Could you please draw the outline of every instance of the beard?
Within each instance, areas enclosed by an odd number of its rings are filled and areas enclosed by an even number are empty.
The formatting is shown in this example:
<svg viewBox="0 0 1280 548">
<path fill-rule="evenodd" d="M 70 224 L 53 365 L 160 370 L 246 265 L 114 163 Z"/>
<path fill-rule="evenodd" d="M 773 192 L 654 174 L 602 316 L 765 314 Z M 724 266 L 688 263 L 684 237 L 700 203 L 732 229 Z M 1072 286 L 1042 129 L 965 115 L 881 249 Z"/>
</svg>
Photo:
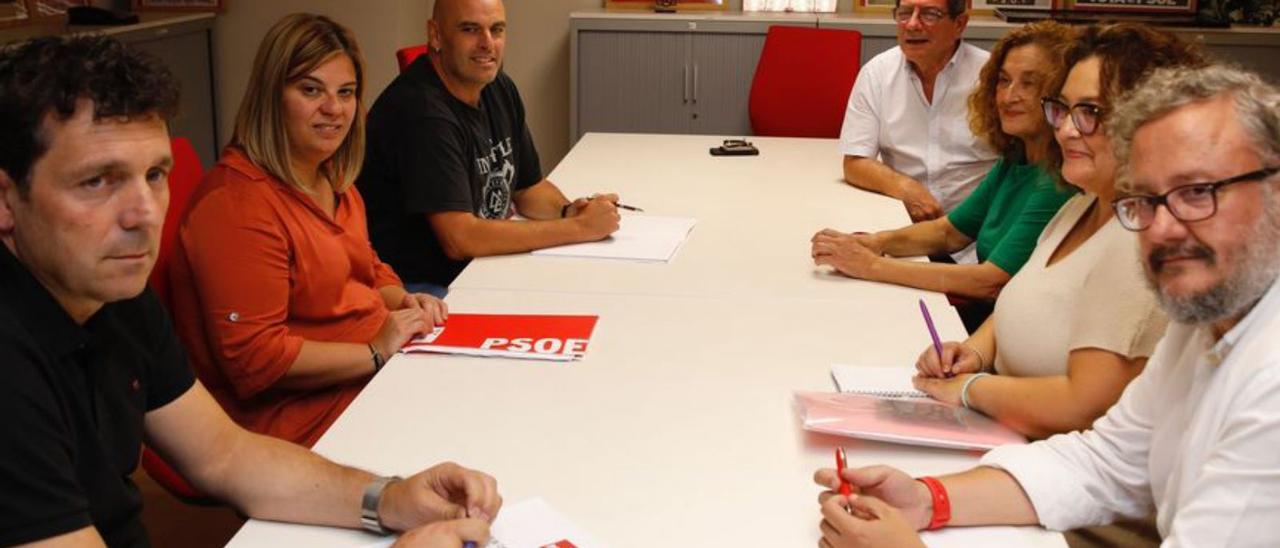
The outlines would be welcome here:
<svg viewBox="0 0 1280 548">
<path fill-rule="evenodd" d="M 1174 246 L 1165 246 L 1153 249 L 1144 262 L 1147 284 L 1154 291 L 1163 310 L 1176 322 L 1195 325 L 1211 323 L 1242 316 L 1265 294 L 1280 274 L 1280 205 L 1267 193 L 1267 206 L 1264 213 L 1244 240 L 1243 247 L 1227 266 L 1228 276 L 1208 289 L 1179 296 L 1166 294 L 1159 286 L 1155 276 L 1164 268 L 1162 260 L 1172 254 L 1202 258 L 1212 267 L 1218 262 L 1217 254 L 1207 246 L 1193 241 Z"/>
</svg>

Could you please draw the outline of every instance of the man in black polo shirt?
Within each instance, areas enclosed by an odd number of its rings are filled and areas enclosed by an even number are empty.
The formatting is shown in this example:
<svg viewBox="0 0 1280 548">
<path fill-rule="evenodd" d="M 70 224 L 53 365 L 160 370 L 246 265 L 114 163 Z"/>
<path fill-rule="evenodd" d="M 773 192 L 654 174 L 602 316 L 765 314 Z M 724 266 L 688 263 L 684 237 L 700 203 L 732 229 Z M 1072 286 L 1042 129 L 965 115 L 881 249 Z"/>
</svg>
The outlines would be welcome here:
<svg viewBox="0 0 1280 548">
<path fill-rule="evenodd" d="M 256 518 L 386 530 L 412 530 L 409 539 L 433 539 L 453 546 L 487 537 L 487 520 L 502 504 L 492 477 L 451 464 L 438 465 L 404 480 L 384 478 L 330 462 L 296 445 L 246 432 L 234 424 L 193 377 L 164 310 L 145 284 L 157 253 L 160 230 L 168 202 L 167 171 L 172 167 L 167 121 L 178 101 L 172 75 L 155 61 L 105 37 L 45 38 L 0 51 L 0 220 L 0 412 L 0 546 L 44 541 L 55 546 L 146 546 L 147 537 L 139 518 L 141 500 L 128 475 L 136 469 L 143 440 L 158 451 L 198 488 Z"/>
<path fill-rule="evenodd" d="M 514 83 L 501 70 L 506 34 L 505 10 L 501 0 L 437 0 L 429 23 L 429 53 L 420 57 L 379 96 L 368 116 L 368 148 L 364 167 L 357 184 L 367 204 L 371 239 L 381 259 L 391 264 L 412 291 L 428 291 L 440 296 L 471 258 L 528 251 L 562 244 L 600 240 L 618 229 L 617 196 L 610 194 L 570 202 L 541 172 L 538 157 L 526 124 L 524 107 Z M 532 222 L 512 222 L 513 207 Z"/>
</svg>

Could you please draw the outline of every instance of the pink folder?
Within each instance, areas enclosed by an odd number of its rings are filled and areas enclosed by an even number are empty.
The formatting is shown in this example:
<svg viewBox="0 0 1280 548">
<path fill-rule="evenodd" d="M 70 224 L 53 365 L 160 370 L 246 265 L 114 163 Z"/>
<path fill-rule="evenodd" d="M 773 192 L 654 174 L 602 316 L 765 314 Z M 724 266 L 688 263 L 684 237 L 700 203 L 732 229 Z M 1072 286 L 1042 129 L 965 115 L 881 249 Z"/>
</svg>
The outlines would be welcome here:
<svg viewBox="0 0 1280 548">
<path fill-rule="evenodd" d="M 806 430 L 850 437 L 897 443 L 957 449 L 973 449 L 984 450 L 1007 444 L 1023 444 L 1027 441 L 1022 435 L 981 414 L 965 408 L 923 398 L 895 398 L 849 393 L 795 392 L 796 402 Z"/>
</svg>

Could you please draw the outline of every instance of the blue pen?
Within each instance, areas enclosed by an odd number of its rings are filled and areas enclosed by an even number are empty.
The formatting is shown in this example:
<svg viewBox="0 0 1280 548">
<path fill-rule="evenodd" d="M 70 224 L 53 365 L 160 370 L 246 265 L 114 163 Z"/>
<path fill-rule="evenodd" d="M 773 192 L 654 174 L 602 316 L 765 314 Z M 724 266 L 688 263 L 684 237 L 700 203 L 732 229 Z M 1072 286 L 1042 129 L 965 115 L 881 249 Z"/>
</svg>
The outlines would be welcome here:
<svg viewBox="0 0 1280 548">
<path fill-rule="evenodd" d="M 933 321 L 924 300 L 920 298 L 919 303 L 919 307 L 933 342 L 934 347 L 941 365 L 942 359 L 943 347 L 938 335 Z"/>
</svg>

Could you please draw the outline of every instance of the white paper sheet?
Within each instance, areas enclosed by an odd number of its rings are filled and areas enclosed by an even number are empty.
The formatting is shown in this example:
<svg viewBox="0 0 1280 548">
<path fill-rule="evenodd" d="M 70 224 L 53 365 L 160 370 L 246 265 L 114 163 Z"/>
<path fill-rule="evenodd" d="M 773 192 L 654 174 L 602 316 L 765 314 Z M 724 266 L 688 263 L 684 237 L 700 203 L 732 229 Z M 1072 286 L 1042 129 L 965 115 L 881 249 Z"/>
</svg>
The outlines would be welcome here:
<svg viewBox="0 0 1280 548">
<path fill-rule="evenodd" d="M 557 511 L 541 498 L 532 498 L 502 508 L 491 530 L 494 538 L 500 539 L 505 548 L 542 548 L 563 541 L 567 541 L 577 548 L 600 548 L 604 546 Z"/>
<path fill-rule="evenodd" d="M 920 532 L 922 541 L 931 548 L 967 548 L 991 546 L 1018 546 L 1045 545 L 1046 539 L 1059 534 L 1038 527 L 1026 526 L 1018 527 L 998 526 L 996 527 L 948 527 L 935 531 Z M 1061 543 L 1062 548 L 1068 548 L 1064 539 Z"/>
<path fill-rule="evenodd" d="M 553 508 L 541 498 L 536 497 L 516 503 L 504 505 L 490 529 L 491 539 L 483 548 L 558 548 L 570 546 L 577 548 L 604 548 L 604 546 Z M 365 545 L 360 548 L 384 548 L 390 546 L 396 537 L 386 537 Z M 568 544 L 555 545 L 566 540 Z"/>
<path fill-rule="evenodd" d="M 619 230 L 604 240 L 553 247 L 534 251 L 533 255 L 546 256 L 615 259 L 648 262 L 670 262 L 674 257 L 696 223 L 697 219 L 641 215 L 622 215 Z"/>
<path fill-rule="evenodd" d="M 916 372 L 913 368 L 886 366 L 866 366 L 842 364 L 834 364 L 831 368 L 831 374 L 839 391 L 888 397 L 928 397 L 928 395 L 914 388 L 911 380 Z"/>
</svg>

